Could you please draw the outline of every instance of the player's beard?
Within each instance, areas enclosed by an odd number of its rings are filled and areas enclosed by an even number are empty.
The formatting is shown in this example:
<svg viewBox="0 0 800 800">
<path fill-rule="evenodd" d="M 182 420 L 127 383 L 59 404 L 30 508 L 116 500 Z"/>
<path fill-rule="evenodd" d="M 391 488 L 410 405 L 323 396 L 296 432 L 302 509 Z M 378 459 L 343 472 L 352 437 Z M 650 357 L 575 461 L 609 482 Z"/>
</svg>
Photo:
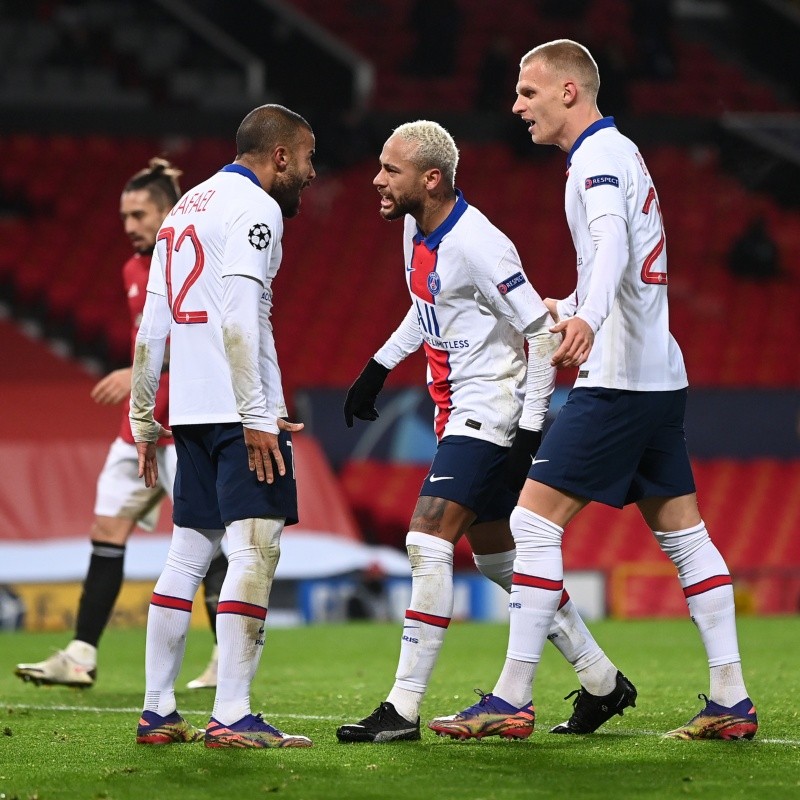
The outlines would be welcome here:
<svg viewBox="0 0 800 800">
<path fill-rule="evenodd" d="M 413 215 L 421 206 L 421 200 L 408 194 L 396 196 L 391 194 L 390 198 L 393 203 L 392 207 L 388 209 L 380 209 L 381 216 L 386 220 L 389 221 L 401 218 L 408 214 Z"/>
<path fill-rule="evenodd" d="M 270 194 L 278 204 L 284 218 L 290 218 L 295 216 L 299 213 L 301 202 L 301 193 L 305 186 L 305 180 L 296 174 L 285 174 L 285 175 L 277 177 L 271 189 Z"/>
</svg>

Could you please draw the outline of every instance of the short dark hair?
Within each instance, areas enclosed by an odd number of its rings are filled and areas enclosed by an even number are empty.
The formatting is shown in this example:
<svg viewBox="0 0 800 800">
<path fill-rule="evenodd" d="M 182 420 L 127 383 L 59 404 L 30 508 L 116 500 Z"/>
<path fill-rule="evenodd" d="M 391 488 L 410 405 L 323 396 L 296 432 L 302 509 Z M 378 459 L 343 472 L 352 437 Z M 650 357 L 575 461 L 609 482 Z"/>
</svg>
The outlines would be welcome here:
<svg viewBox="0 0 800 800">
<path fill-rule="evenodd" d="M 237 157 L 248 155 L 262 156 L 267 154 L 278 145 L 293 145 L 300 130 L 304 128 L 312 132 L 311 126 L 302 116 L 279 104 L 265 104 L 250 111 L 240 124 L 236 134 Z"/>
<path fill-rule="evenodd" d="M 177 202 L 181 195 L 178 178 L 182 175 L 182 171 L 176 168 L 167 159 L 155 157 L 150 160 L 147 168 L 141 170 L 132 176 L 125 185 L 123 192 L 147 190 L 155 203 L 161 208 L 172 208 Z"/>
</svg>

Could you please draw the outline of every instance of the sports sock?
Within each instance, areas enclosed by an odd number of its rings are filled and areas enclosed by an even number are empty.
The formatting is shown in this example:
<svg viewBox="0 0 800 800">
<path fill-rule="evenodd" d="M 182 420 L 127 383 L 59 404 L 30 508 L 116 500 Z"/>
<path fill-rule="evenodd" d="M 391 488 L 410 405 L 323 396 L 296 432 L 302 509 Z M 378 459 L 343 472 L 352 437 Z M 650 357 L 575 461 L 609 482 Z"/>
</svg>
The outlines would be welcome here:
<svg viewBox="0 0 800 800">
<path fill-rule="evenodd" d="M 387 698 L 405 719 L 416 721 L 425 691 L 451 619 L 453 606 L 453 559 L 454 545 L 444 539 L 420 532 L 412 531 L 407 534 L 406 545 L 412 569 L 412 592 L 409 607 L 406 612 L 395 683 Z"/>
<path fill-rule="evenodd" d="M 509 592 L 511 588 L 514 561 L 516 556 L 516 548 L 512 550 L 488 554 L 473 554 L 473 560 L 478 570 L 487 578 Z"/>
<path fill-rule="evenodd" d="M 118 545 L 92 540 L 92 552 L 79 603 L 76 624 L 75 639 L 97 647 L 101 636 L 109 620 L 121 588 L 123 580 L 125 545 Z"/>
<path fill-rule="evenodd" d="M 146 687 L 144 709 L 165 716 L 176 710 L 174 684 L 181 667 L 191 615 L 192 601 L 204 575 L 216 545 L 224 531 L 194 529 L 175 526 L 165 566 L 155 586 L 148 614 L 145 665 Z"/>
<path fill-rule="evenodd" d="M 703 521 L 691 528 L 669 532 L 653 531 L 659 545 L 676 566 L 692 620 L 697 627 L 707 654 L 710 671 L 710 699 L 728 708 L 748 696 L 742 674 L 735 620 L 734 596 L 730 573 L 722 556 L 708 535 Z"/>
<path fill-rule="evenodd" d="M 565 589 L 547 637 L 557 648 L 568 662 L 573 666 L 582 687 L 592 695 L 602 697 L 612 692 L 616 686 L 617 667 L 611 662 L 592 635 Z"/>
<path fill-rule="evenodd" d="M 216 642 L 216 622 L 217 606 L 219 599 L 221 589 L 227 569 L 228 561 L 226 556 L 220 551 L 212 560 L 209 566 L 208 572 L 203 580 L 204 592 L 204 601 L 212 632 Z"/>
<path fill-rule="evenodd" d="M 590 693 L 596 696 L 603 696 L 613 691 L 616 685 L 617 668 L 607 657 L 586 626 L 565 589 L 560 604 L 547 637 L 574 668 L 582 686 Z M 482 574 L 510 592 L 516 549 L 508 551 L 490 554 L 474 554 L 473 558 L 476 566 Z"/>
<path fill-rule="evenodd" d="M 82 665 L 94 668 L 97 663 L 97 651 L 96 647 L 80 640 L 73 640 L 67 646 L 64 651 L 72 660 L 77 662 Z"/>
<path fill-rule="evenodd" d="M 512 512 L 510 523 L 516 546 L 516 555 L 510 600 L 509 643 L 504 667 L 492 693 L 515 706 L 521 707 L 531 702 L 532 684 L 543 649 L 563 592 L 563 570 L 561 548 L 563 529 L 537 514 L 518 506 Z"/>
<path fill-rule="evenodd" d="M 232 522 L 227 526 L 228 548 L 228 570 L 221 589 L 217 613 L 217 632 L 219 647 L 218 680 L 213 712 L 214 718 L 227 726 L 250 714 L 250 688 L 262 654 L 265 641 L 265 624 L 271 587 L 280 554 L 280 538 L 284 525 L 284 519 L 252 518 Z"/>
</svg>

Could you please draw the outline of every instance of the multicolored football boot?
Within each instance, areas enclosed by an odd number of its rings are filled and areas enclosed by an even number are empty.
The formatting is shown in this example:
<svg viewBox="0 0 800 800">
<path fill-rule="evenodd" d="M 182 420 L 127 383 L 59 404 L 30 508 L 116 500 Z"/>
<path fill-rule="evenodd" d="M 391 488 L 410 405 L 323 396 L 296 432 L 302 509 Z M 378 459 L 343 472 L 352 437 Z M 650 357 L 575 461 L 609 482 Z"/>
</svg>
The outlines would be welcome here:
<svg viewBox="0 0 800 800">
<path fill-rule="evenodd" d="M 224 725 L 212 717 L 205 731 L 205 748 L 265 748 L 288 747 L 312 747 L 312 741 L 306 736 L 286 734 L 265 722 L 260 714 L 255 715 L 250 714 L 230 725 Z"/>
<path fill-rule="evenodd" d="M 475 691 L 481 698 L 479 702 L 454 715 L 435 718 L 427 726 L 439 735 L 459 739 L 482 738 L 495 735 L 508 739 L 524 739 L 530 736 L 534 729 L 535 711 L 531 703 L 519 709 L 490 693 L 486 694 L 477 689 Z"/>
<path fill-rule="evenodd" d="M 709 700 L 706 695 L 700 693 L 698 697 L 706 703 L 705 707 L 686 724 L 664 734 L 663 738 L 690 740 L 713 739 L 720 740 L 753 739 L 758 728 L 758 722 L 755 706 L 750 698 L 746 698 L 732 707 L 725 707 Z"/>
<path fill-rule="evenodd" d="M 137 730 L 136 743 L 141 744 L 159 745 L 181 743 L 190 743 L 199 741 L 203 738 L 205 731 L 190 724 L 176 711 L 166 716 L 161 716 L 154 712 L 145 710 L 140 718 Z"/>
</svg>

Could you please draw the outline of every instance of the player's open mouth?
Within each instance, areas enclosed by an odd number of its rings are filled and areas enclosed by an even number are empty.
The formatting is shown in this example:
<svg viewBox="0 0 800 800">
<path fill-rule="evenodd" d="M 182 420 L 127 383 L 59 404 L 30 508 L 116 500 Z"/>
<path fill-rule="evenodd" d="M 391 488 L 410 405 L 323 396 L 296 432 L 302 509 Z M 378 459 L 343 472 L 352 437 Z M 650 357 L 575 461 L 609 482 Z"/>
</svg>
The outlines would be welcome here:
<svg viewBox="0 0 800 800">
<path fill-rule="evenodd" d="M 380 208 L 387 208 L 394 204 L 390 197 L 386 196 L 381 196 L 380 203 Z"/>
</svg>

